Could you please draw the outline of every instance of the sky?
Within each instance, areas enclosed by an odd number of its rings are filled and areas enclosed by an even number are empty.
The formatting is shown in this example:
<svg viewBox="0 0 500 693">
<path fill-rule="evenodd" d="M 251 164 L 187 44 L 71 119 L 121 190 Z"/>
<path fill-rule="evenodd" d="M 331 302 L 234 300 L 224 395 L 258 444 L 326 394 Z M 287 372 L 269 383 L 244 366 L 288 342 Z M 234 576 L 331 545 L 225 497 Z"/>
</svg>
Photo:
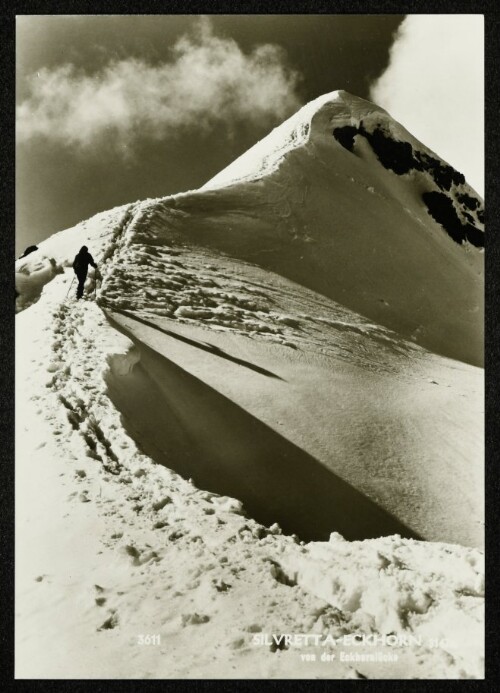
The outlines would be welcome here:
<svg viewBox="0 0 500 693">
<path fill-rule="evenodd" d="M 372 86 L 369 99 L 384 107 L 415 136 L 465 175 L 467 180 L 480 195 L 484 197 L 484 23 L 482 15 L 410 15 L 401 24 L 391 49 L 389 67 Z"/>
<path fill-rule="evenodd" d="M 17 17 L 16 56 L 16 252 L 94 214 L 117 205 L 198 188 L 312 98 L 340 88 L 381 105 L 418 138 L 461 171 L 477 191 L 483 195 L 482 161 L 483 153 L 483 19 L 460 15 L 266 15 L 46 16 Z"/>
</svg>

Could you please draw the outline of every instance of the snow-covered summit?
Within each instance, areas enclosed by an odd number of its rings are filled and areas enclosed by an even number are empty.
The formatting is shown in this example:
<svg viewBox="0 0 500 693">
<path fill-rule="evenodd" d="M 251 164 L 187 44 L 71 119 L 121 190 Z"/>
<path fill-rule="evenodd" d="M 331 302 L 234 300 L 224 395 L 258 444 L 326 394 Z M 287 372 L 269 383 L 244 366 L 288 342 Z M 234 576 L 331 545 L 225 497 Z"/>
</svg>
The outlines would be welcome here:
<svg viewBox="0 0 500 693">
<path fill-rule="evenodd" d="M 369 114 L 371 109 L 386 114 L 384 110 L 371 103 L 342 90 L 337 90 L 318 97 L 305 105 L 289 118 L 274 129 L 267 135 L 206 183 L 201 189 L 212 189 L 236 183 L 255 179 L 276 170 L 284 156 L 290 151 L 306 144 L 310 137 L 312 121 L 322 113 L 336 114 L 343 122 L 350 122 L 356 113 L 360 118 L 363 113 Z M 314 131 L 321 128 L 315 124 Z"/>
<path fill-rule="evenodd" d="M 387 155 L 399 164 L 399 171 L 428 170 L 433 177 L 440 168 L 458 184 L 465 184 L 465 178 L 414 137 L 383 108 L 373 103 L 342 90 L 337 90 L 318 97 L 308 103 L 206 183 L 201 189 L 211 189 L 259 178 L 276 170 L 287 153 L 296 148 L 328 138 L 332 134 L 347 148 L 353 151 L 355 135 L 360 134 L 368 138 L 372 146 L 385 165 L 391 163 Z M 472 191 L 480 207 L 480 200 L 476 193 Z M 413 150 L 410 154 L 407 145 Z M 378 132 L 373 140 L 374 131 Z M 410 159 L 406 163 L 402 159 Z"/>
<path fill-rule="evenodd" d="M 327 296 L 435 351 L 480 365 L 482 360 L 484 208 L 481 200 L 462 175 L 424 145 L 380 107 L 340 90 L 313 100 L 197 191 L 161 199 L 152 214 L 151 228 L 159 233 L 177 231 L 189 241 L 207 245 L 266 267 Z"/>
<path fill-rule="evenodd" d="M 312 116 L 326 103 L 332 103 L 340 100 L 342 92 L 335 91 L 316 98 L 307 104 L 285 121 L 275 128 L 267 135 L 206 183 L 201 189 L 213 189 L 234 183 L 257 178 L 276 169 L 287 152 L 306 143 L 308 138 Z"/>
</svg>

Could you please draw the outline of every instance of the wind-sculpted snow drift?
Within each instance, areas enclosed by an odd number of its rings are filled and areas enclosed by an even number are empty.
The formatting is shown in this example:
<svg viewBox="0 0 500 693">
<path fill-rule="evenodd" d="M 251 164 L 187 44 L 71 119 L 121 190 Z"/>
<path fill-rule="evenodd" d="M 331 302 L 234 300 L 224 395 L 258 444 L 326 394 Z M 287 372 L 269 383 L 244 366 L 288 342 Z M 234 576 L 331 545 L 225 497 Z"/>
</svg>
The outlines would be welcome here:
<svg viewBox="0 0 500 693">
<path fill-rule="evenodd" d="M 198 191 L 118 207 L 51 237 L 16 264 L 17 357 L 17 493 L 18 579 L 17 674 L 24 677 L 374 677 L 482 677 L 482 370 L 482 203 L 461 176 L 377 107 L 342 91 L 314 100 Z M 90 247 L 103 276 L 96 303 L 69 299 L 72 259 L 82 244 Z M 399 637 L 396 664 L 393 647 L 378 643 L 386 660 L 341 661 L 332 641 L 348 634 Z M 268 642 L 268 633 L 319 633 L 330 659 L 305 663 L 300 654 L 315 654 L 314 646 L 296 650 L 291 639 Z M 137 633 L 161 633 L 162 648 L 137 648 Z M 59 537 L 61 551 L 46 552 L 46 536 Z M 37 635 L 51 623 L 47 650 Z M 374 653 L 368 644 L 355 652 Z M 92 273 L 86 289 L 96 289 Z"/>
</svg>

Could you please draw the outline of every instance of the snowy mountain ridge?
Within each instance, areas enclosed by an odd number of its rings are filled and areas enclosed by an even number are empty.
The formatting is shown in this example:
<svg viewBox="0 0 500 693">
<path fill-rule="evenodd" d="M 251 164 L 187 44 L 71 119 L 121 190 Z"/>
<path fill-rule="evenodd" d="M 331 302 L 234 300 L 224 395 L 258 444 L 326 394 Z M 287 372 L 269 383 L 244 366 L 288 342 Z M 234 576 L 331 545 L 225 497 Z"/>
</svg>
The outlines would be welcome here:
<svg viewBox="0 0 500 693">
<path fill-rule="evenodd" d="M 120 206 L 52 236 L 16 264 L 17 317 L 16 432 L 18 676 L 142 678 L 214 677 L 481 678 L 483 669 L 482 437 L 482 252 L 477 244 L 483 205 L 464 181 L 374 105 L 338 91 L 313 102 L 200 190 Z M 340 638 L 347 634 L 391 634 L 421 638 L 421 645 L 380 646 L 385 661 L 370 659 L 370 646 L 353 648 L 366 659 L 304 663 L 297 648 L 255 647 L 254 635 L 305 632 Z M 89 247 L 102 273 L 102 285 L 90 272 L 86 300 L 74 302 L 71 263 L 82 243 Z M 459 220 L 445 232 L 422 195 L 445 195 Z M 161 634 L 161 648 L 137 648 L 135 637 L 148 631 Z M 58 548 L 47 552 L 47 536 L 58 536 Z M 39 632 L 50 634 L 41 646 Z"/>
<path fill-rule="evenodd" d="M 482 256 L 484 218 L 482 202 L 461 176 L 408 133 L 382 109 L 343 92 L 333 92 L 310 103 L 199 190 L 141 203 L 148 206 L 149 234 L 157 233 L 212 247 L 281 274 L 344 305 L 372 321 L 401 333 L 405 338 L 443 354 L 479 365 L 483 362 L 482 325 L 483 321 Z M 23 295 L 23 283 L 32 290 L 37 281 L 23 282 L 24 261 L 18 261 L 18 290 Z M 56 257 L 50 268 L 45 259 L 45 274 L 51 278 L 59 261 Z M 24 294 L 16 303 L 20 308 L 33 300 Z M 443 280 L 443 262 L 450 268 Z"/>
<path fill-rule="evenodd" d="M 428 204 L 429 211 L 448 231 L 453 238 L 460 242 L 466 238 L 473 246 L 483 247 L 484 218 L 481 211 L 482 201 L 475 191 L 466 184 L 464 177 L 415 138 L 383 109 L 367 101 L 341 90 L 320 96 L 307 104 L 205 184 L 201 189 L 208 190 L 247 181 L 256 180 L 277 170 L 286 155 L 295 148 L 306 146 L 309 140 L 320 139 L 328 130 L 349 151 L 355 151 L 355 139 L 357 135 L 364 136 L 369 142 L 382 163 L 400 175 L 414 170 L 429 174 L 428 178 L 442 191 L 449 191 L 453 187 L 452 195 L 453 207 L 444 198 L 437 198 L 438 202 Z M 459 224 L 453 217 L 453 211 L 458 212 Z M 446 212 L 440 210 L 444 201 Z M 457 231 L 457 226 L 468 230 Z"/>
</svg>

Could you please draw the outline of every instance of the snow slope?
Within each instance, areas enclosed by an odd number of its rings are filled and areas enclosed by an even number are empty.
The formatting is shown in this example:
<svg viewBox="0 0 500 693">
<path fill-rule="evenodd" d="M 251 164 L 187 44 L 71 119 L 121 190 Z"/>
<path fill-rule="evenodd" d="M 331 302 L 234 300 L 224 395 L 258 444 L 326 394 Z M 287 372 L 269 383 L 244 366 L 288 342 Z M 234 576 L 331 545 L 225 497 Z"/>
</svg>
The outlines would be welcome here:
<svg viewBox="0 0 500 693">
<path fill-rule="evenodd" d="M 482 546 L 482 370 L 431 354 L 351 312 L 284 279 L 229 258 L 219 258 L 199 248 L 146 245 L 142 234 L 134 233 L 134 242 L 117 251 L 115 272 L 104 282 L 100 299 L 107 315 L 138 341 L 142 365 L 151 383 L 142 389 L 137 382 L 114 383 L 111 393 L 137 429 L 141 411 L 147 411 L 143 438 L 151 439 L 158 430 L 163 450 L 168 444 L 176 463 L 158 454 L 158 460 L 193 478 L 205 488 L 238 496 L 258 520 L 278 523 L 306 539 L 327 538 L 332 528 L 353 539 L 397 533 Z M 177 438 L 160 424 L 166 410 L 184 432 Z M 160 384 L 155 407 L 147 406 L 156 382 Z M 365 500 L 366 496 L 390 515 L 382 515 Z M 150 410 L 162 412 L 153 425 Z M 244 467 L 234 468 L 234 455 Z M 465 402 L 468 413 L 465 423 L 462 414 Z M 357 507 L 356 519 L 347 509 Z"/>
<path fill-rule="evenodd" d="M 374 105 L 338 91 L 309 104 L 201 190 L 120 207 L 53 236 L 16 264 L 17 308 L 16 415 L 16 676 L 30 678 L 475 678 L 483 676 L 482 458 L 481 275 L 482 252 L 467 213 L 479 233 L 482 211 L 473 191 L 422 145 Z M 82 244 L 89 245 L 103 275 L 96 302 L 72 299 L 70 262 Z M 461 221 L 446 230 L 425 208 L 423 192 L 446 194 Z M 274 641 L 271 634 L 316 634 L 322 642 Z M 380 132 L 411 147 L 410 170 L 407 150 L 380 147 Z M 160 635 L 161 645 L 139 645 L 140 635 Z M 96 287 L 92 274 L 86 283 L 89 297 Z"/>
<path fill-rule="evenodd" d="M 157 209 L 158 224 L 188 229 L 191 240 L 215 247 L 271 269 L 340 303 L 436 352 L 478 365 L 483 364 L 483 204 L 461 176 L 418 141 L 380 107 L 341 91 L 314 100 L 205 185 L 202 191 L 165 200 L 163 211 Z"/>
</svg>

